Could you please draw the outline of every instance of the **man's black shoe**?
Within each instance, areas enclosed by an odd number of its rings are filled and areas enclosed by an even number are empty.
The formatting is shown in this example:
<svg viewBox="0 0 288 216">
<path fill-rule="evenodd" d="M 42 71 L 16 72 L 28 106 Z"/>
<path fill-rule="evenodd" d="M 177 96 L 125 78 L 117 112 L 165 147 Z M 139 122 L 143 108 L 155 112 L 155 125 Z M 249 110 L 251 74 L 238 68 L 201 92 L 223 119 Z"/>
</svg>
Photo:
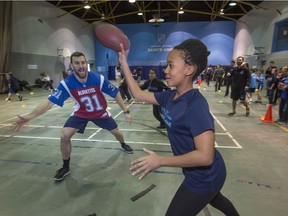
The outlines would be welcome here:
<svg viewBox="0 0 288 216">
<path fill-rule="evenodd" d="M 64 179 L 64 177 L 70 174 L 70 172 L 69 168 L 65 168 L 64 167 L 60 168 L 59 170 L 57 170 L 55 175 L 54 178 L 55 181 L 60 181 Z"/>
<path fill-rule="evenodd" d="M 123 150 L 124 151 L 129 154 L 133 154 L 133 150 L 130 146 L 125 143 L 123 144 L 121 144 L 121 146 Z"/>
</svg>

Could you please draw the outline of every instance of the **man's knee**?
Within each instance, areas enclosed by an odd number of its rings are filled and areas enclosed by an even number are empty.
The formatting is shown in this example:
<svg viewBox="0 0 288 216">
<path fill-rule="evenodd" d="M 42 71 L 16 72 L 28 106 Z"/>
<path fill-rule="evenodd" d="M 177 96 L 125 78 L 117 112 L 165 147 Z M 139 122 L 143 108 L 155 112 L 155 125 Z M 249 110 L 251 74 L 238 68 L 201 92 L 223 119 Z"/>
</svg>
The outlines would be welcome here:
<svg viewBox="0 0 288 216">
<path fill-rule="evenodd" d="M 71 137 L 77 132 L 77 129 L 71 128 L 66 128 L 64 127 L 61 132 L 60 138 L 61 140 L 61 142 L 66 142 L 70 141 Z"/>
</svg>

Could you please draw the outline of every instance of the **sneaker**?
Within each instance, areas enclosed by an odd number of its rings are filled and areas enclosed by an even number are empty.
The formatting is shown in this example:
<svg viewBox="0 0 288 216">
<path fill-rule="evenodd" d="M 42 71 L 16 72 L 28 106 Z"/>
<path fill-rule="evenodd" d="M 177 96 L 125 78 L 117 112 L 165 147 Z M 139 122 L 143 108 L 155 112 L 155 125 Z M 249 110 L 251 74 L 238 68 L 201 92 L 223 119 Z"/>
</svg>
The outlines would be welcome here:
<svg viewBox="0 0 288 216">
<path fill-rule="evenodd" d="M 278 123 L 277 121 L 277 124 L 282 125 L 287 125 L 287 122 L 283 121 L 279 121 Z"/>
<path fill-rule="evenodd" d="M 10 98 L 6 98 L 5 101 L 10 102 L 12 100 Z"/>
<path fill-rule="evenodd" d="M 69 168 L 65 168 L 64 167 L 60 168 L 59 170 L 57 170 L 55 175 L 54 178 L 55 181 L 60 181 L 64 179 L 64 177 L 70 174 L 70 172 Z"/>
<path fill-rule="evenodd" d="M 234 116 L 236 113 L 236 111 L 234 111 L 228 114 L 230 116 Z"/>
<path fill-rule="evenodd" d="M 21 101 L 22 101 L 23 96 L 21 95 L 18 96 L 20 102 Z"/>
<path fill-rule="evenodd" d="M 132 154 L 133 153 L 133 149 L 128 145 L 125 143 L 123 144 L 121 144 L 121 146 L 124 152 L 129 153 L 127 154 Z"/>
<path fill-rule="evenodd" d="M 250 109 L 248 109 L 250 108 L 246 109 L 246 116 L 247 118 L 250 114 Z"/>
</svg>

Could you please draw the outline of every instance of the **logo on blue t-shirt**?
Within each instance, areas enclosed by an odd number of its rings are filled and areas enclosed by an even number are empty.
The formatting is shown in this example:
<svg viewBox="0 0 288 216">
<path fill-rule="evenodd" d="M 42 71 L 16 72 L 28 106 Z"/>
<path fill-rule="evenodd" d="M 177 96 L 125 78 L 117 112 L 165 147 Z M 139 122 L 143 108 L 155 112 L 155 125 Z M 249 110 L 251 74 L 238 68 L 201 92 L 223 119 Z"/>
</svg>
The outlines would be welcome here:
<svg viewBox="0 0 288 216">
<path fill-rule="evenodd" d="M 171 129 L 172 121 L 171 123 L 172 119 L 169 115 L 168 113 L 170 112 L 166 109 L 162 107 L 161 109 L 162 111 L 162 118 L 166 125 L 170 127 Z"/>
</svg>

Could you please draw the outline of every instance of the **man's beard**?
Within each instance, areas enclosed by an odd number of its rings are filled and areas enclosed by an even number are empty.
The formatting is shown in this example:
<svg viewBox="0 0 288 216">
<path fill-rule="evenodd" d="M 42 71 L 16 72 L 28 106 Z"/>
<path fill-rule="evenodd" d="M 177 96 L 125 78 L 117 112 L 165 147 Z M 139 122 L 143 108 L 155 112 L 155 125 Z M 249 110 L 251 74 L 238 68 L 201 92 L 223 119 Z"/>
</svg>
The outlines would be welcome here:
<svg viewBox="0 0 288 216">
<path fill-rule="evenodd" d="M 84 76 L 81 75 L 82 73 L 80 75 L 78 71 L 74 70 L 75 71 L 75 75 L 79 78 L 81 79 L 85 79 L 87 76 L 87 70 L 85 70 L 85 72 Z"/>
</svg>

